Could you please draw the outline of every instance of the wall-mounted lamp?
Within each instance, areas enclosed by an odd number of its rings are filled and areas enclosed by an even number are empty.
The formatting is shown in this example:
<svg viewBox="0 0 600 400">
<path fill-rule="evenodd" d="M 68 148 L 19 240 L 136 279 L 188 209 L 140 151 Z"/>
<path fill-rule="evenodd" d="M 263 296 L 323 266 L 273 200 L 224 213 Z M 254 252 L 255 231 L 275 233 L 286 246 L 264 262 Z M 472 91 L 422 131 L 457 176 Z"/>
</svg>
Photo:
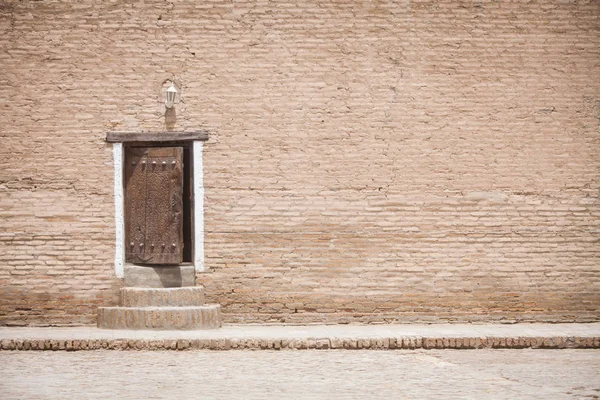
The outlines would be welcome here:
<svg viewBox="0 0 600 400">
<path fill-rule="evenodd" d="M 167 89 L 166 94 L 165 106 L 168 108 L 172 108 L 174 106 L 177 96 L 178 92 L 177 88 L 174 83 L 175 82 L 171 82 L 171 86 Z"/>
</svg>

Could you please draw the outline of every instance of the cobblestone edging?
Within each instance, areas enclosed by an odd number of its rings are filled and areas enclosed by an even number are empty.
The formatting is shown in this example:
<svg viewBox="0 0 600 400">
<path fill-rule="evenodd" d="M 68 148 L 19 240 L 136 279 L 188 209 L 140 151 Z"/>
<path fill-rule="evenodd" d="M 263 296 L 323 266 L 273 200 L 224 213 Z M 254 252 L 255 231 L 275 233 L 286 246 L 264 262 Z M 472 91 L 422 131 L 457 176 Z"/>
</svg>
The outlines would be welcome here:
<svg viewBox="0 0 600 400">
<path fill-rule="evenodd" d="M 401 349 L 484 349 L 488 348 L 513 349 L 531 348 L 540 349 L 583 349 L 600 348 L 600 336 L 589 337 L 572 336 L 566 337 L 421 337 L 379 338 L 319 338 L 297 339 L 263 339 L 259 338 L 229 339 L 84 339 L 61 340 L 43 339 L 1 339 L 0 350 L 35 350 L 60 351 L 105 350 L 193 350 L 197 349 L 214 350 L 266 350 L 345 349 L 349 350 L 360 349 L 386 350 Z"/>
</svg>

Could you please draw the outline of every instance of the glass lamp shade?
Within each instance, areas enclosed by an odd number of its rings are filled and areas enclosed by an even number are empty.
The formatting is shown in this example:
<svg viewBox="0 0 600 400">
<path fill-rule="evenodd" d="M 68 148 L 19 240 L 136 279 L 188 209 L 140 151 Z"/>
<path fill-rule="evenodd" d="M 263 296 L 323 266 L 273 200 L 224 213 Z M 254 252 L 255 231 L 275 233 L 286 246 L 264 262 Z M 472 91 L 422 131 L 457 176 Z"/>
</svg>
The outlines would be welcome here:
<svg viewBox="0 0 600 400">
<path fill-rule="evenodd" d="M 178 91 L 173 82 L 171 82 L 171 86 L 167 89 L 166 94 L 166 99 L 165 104 L 167 108 L 172 108 L 175 103 L 176 97 Z"/>
</svg>

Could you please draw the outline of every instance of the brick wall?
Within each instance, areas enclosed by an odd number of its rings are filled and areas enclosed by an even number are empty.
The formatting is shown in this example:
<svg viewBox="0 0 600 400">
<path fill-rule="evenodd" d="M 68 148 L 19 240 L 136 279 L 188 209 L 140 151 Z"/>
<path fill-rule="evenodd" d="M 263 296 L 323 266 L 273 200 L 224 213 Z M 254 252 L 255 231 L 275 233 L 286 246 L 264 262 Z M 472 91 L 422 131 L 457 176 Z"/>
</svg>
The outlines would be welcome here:
<svg viewBox="0 0 600 400">
<path fill-rule="evenodd" d="M 155 131 L 167 128 L 158 94 L 165 79 L 175 78 L 182 84 L 182 100 L 168 129 L 206 129 L 212 134 L 204 149 L 206 225 L 206 271 L 196 278 L 207 287 L 209 300 L 223 304 L 227 322 L 285 321 L 290 323 L 479 320 L 598 321 L 600 311 L 600 1 L 270 1 L 79 2 L 23 0 L 0 3 L 0 324 L 57 324 L 94 322 L 96 306 L 114 304 L 121 282 L 114 275 L 114 219 L 111 145 L 104 142 L 106 131 Z"/>
</svg>

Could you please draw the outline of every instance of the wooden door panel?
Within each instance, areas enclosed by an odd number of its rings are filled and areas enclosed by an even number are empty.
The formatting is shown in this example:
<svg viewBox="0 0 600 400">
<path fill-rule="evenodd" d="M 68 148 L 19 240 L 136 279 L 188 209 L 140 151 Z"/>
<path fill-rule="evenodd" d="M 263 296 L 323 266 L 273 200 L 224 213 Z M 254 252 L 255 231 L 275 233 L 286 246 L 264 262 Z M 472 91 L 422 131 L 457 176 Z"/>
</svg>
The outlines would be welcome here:
<svg viewBox="0 0 600 400">
<path fill-rule="evenodd" d="M 138 150 L 142 149 L 131 149 L 126 156 L 125 175 L 126 188 L 125 193 L 125 201 L 126 261 L 131 262 L 137 262 L 144 257 L 144 250 L 146 231 L 145 223 L 146 215 L 146 208 L 145 199 L 146 189 L 145 164 L 142 164 L 142 160 L 145 159 L 145 153 Z"/>
<path fill-rule="evenodd" d="M 150 247 L 146 254 L 152 264 L 179 264 L 182 260 L 183 234 L 182 214 L 183 174 L 182 166 L 183 156 L 183 148 L 177 147 L 175 148 L 151 148 L 148 154 L 149 165 L 147 173 L 147 190 L 149 194 L 146 201 L 147 212 L 152 215 L 146 217 L 146 241 Z"/>
<path fill-rule="evenodd" d="M 147 148 L 130 148 L 126 156 L 126 208 L 126 261 L 135 263 L 156 264 L 178 264 L 182 262 L 183 235 L 182 206 L 183 184 L 183 147 L 149 147 Z"/>
</svg>

